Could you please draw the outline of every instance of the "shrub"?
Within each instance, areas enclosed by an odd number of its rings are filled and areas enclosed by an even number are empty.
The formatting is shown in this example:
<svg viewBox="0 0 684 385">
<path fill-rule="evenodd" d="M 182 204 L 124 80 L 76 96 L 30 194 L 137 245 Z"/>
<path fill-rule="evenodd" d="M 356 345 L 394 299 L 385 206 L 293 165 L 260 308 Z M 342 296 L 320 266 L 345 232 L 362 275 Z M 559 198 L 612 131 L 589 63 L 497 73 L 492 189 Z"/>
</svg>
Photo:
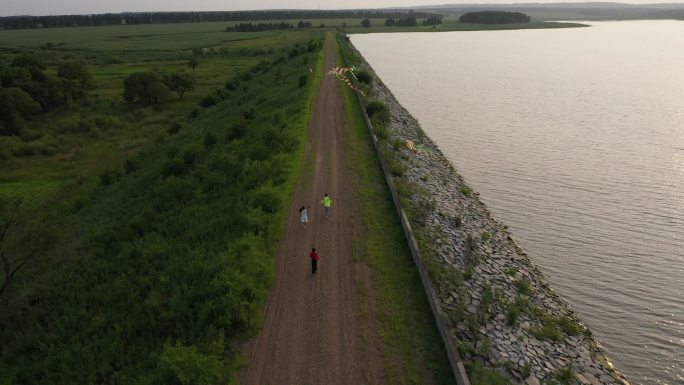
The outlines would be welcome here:
<svg viewBox="0 0 684 385">
<path fill-rule="evenodd" d="M 479 310 L 480 320 L 483 321 L 488 318 L 488 313 L 489 315 L 490 308 L 493 303 L 494 299 L 494 294 L 492 289 L 490 285 L 488 285 L 484 288 L 481 300 L 479 304 Z"/>
<path fill-rule="evenodd" d="M 203 354 L 194 346 L 185 346 L 177 342 L 176 345 L 165 345 L 159 359 L 161 369 L 172 375 L 172 377 L 176 380 L 172 382 L 184 385 L 211 385 L 223 383 L 227 371 L 223 366 L 220 357 Z"/>
<path fill-rule="evenodd" d="M 560 331 L 554 323 L 550 323 L 540 326 L 542 327 L 536 326 L 531 326 L 529 329 L 529 333 L 539 339 L 546 339 L 555 341 L 559 341 L 562 339 L 562 335 Z"/>
<path fill-rule="evenodd" d="M 569 367 L 558 370 L 553 376 L 553 379 L 559 382 L 560 384 L 567 385 L 573 384 L 575 377 L 573 372 L 572 367 Z"/>
<path fill-rule="evenodd" d="M 137 170 L 138 167 L 136 163 L 129 159 L 125 161 L 124 166 L 124 170 L 126 174 L 129 174 Z"/>
<path fill-rule="evenodd" d="M 200 106 L 207 108 L 213 106 L 219 102 L 220 102 L 220 98 L 217 94 L 213 93 L 204 97 L 200 102 Z"/>
<path fill-rule="evenodd" d="M 579 335 L 582 329 L 580 325 L 575 322 L 575 321 L 568 317 L 557 317 L 557 323 L 562 331 L 569 335 Z"/>
<path fill-rule="evenodd" d="M 385 125 L 383 124 L 372 123 L 373 125 L 373 130 L 377 138 L 383 140 L 388 138 L 389 136 L 389 131 Z"/>
<path fill-rule="evenodd" d="M 529 281 L 522 279 L 514 281 L 515 288 L 516 287 L 521 295 L 529 295 L 533 292 L 533 288 L 529 282 Z"/>
<path fill-rule="evenodd" d="M 488 241 L 491 237 L 490 233 L 486 231 L 484 231 L 481 235 L 481 241 L 484 242 Z"/>
<path fill-rule="evenodd" d="M 100 174 L 100 184 L 104 186 L 108 186 L 112 184 L 115 180 L 115 176 L 113 172 L 111 171 L 105 171 Z"/>
<path fill-rule="evenodd" d="M 494 369 L 483 367 L 480 363 L 473 361 L 466 364 L 469 377 L 471 383 L 474 384 L 499 385 L 511 385 L 511 382 L 505 377 L 500 374 Z"/>
<path fill-rule="evenodd" d="M 526 362 L 521 369 L 521 373 L 523 378 L 524 379 L 528 378 L 531 374 L 531 364 L 528 362 Z"/>
<path fill-rule="evenodd" d="M 215 145 L 217 144 L 217 139 L 214 135 L 210 133 L 206 133 L 204 138 L 204 142 L 203 143 L 205 148 L 210 149 Z"/>
<path fill-rule="evenodd" d="M 376 121 L 381 123 L 385 123 L 389 122 L 390 117 L 390 113 L 388 108 L 383 102 L 376 100 L 372 100 L 367 104 L 366 109 L 367 113 L 369 117 Z"/>
<path fill-rule="evenodd" d="M 372 81 L 372 77 L 370 73 L 368 71 L 364 70 L 360 70 L 357 74 L 356 72 L 356 78 L 357 78 L 359 82 L 363 83 L 368 84 L 370 85 Z"/>
<path fill-rule="evenodd" d="M 388 168 L 388 170 L 393 176 L 398 177 L 402 177 L 405 173 L 407 169 L 407 167 L 401 162 L 393 158 L 389 158 L 391 159 L 387 159 L 386 163 Z"/>
<path fill-rule="evenodd" d="M 169 128 L 168 131 L 169 134 L 174 134 L 178 133 L 183 127 L 183 124 L 182 124 L 179 122 L 176 121 L 172 123 Z"/>
<path fill-rule="evenodd" d="M 507 321 L 509 325 L 514 325 L 516 322 L 520 314 L 521 310 L 517 305 L 513 303 L 509 303 L 506 307 L 507 311 Z"/>
<path fill-rule="evenodd" d="M 164 165 L 162 169 L 162 175 L 165 179 L 171 176 L 177 176 L 182 175 L 185 170 L 185 164 L 182 160 L 178 159 L 169 159 Z"/>
</svg>

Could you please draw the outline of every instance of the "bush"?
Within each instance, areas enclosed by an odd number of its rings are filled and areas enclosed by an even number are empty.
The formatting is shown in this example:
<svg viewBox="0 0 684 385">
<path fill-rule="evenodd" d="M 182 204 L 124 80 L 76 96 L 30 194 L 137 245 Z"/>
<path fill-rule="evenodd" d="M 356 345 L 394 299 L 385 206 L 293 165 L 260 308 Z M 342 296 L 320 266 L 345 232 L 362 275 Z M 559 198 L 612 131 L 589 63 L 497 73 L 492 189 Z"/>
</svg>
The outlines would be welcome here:
<svg viewBox="0 0 684 385">
<path fill-rule="evenodd" d="M 183 385 L 213 385 L 223 383 L 226 375 L 226 368 L 224 368 L 220 357 L 200 353 L 196 346 L 185 346 L 177 342 L 176 345 L 165 345 L 160 357 L 160 367 L 174 378 L 173 382 Z"/>
<path fill-rule="evenodd" d="M 397 177 L 401 177 L 406 173 L 407 167 L 401 162 L 393 158 L 386 159 L 388 170 L 393 176 Z"/>
<path fill-rule="evenodd" d="M 515 288 L 516 287 L 517 288 L 520 294 L 529 296 L 533 291 L 533 287 L 531 285 L 529 281 L 522 279 L 514 281 Z"/>
<path fill-rule="evenodd" d="M 366 107 L 366 111 L 369 117 L 374 121 L 379 123 L 384 124 L 388 123 L 390 119 L 390 112 L 387 106 L 382 102 L 377 100 L 373 100 L 368 103 Z"/>
<path fill-rule="evenodd" d="M 108 186 L 112 184 L 115 180 L 115 176 L 113 172 L 111 171 L 105 171 L 100 174 L 100 184 L 103 186 Z"/>
<path fill-rule="evenodd" d="M 372 77 L 370 73 L 365 70 L 361 70 L 356 73 L 356 77 L 359 82 L 364 83 L 370 85 L 372 81 Z"/>
<path fill-rule="evenodd" d="M 204 144 L 205 149 L 210 149 L 217 144 L 217 139 L 213 134 L 209 133 L 205 134 L 203 145 Z"/>
<path fill-rule="evenodd" d="M 551 323 L 552 324 L 545 324 L 540 327 L 538 326 L 531 326 L 529 329 L 529 333 L 539 339 L 546 339 L 556 341 L 562 340 L 562 335 L 560 331 L 555 324 Z"/>
<path fill-rule="evenodd" d="M 129 159 L 130 160 L 126 160 L 124 164 L 124 170 L 126 174 L 130 174 L 137 170 L 138 169 L 138 165 L 133 161 Z"/>
<path fill-rule="evenodd" d="M 183 124 L 182 124 L 179 122 L 176 121 L 172 123 L 169 128 L 168 131 L 169 134 L 174 134 L 178 133 L 183 127 Z"/>
</svg>

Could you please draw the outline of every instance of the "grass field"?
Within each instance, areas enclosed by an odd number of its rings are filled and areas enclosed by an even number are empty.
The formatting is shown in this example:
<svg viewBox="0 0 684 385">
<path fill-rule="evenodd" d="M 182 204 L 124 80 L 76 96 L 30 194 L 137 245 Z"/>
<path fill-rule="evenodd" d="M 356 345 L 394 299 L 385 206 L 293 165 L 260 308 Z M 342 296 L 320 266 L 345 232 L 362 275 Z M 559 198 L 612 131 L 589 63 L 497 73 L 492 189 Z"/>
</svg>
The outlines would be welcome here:
<svg viewBox="0 0 684 385">
<path fill-rule="evenodd" d="M 58 61 L 68 58 L 84 60 L 93 75 L 94 86 L 86 97 L 28 119 L 22 136 L 0 136 L 0 229 L 12 222 L 0 247 L 14 268 L 26 254 L 38 254 L 14 276 L 7 290 L 0 293 L 0 384 L 91 384 L 228 383 L 240 361 L 236 345 L 259 328 L 262 303 L 272 276 L 272 256 L 280 236 L 283 214 L 297 176 L 316 79 L 307 70 L 319 64 L 323 32 L 318 30 L 244 34 L 239 38 L 205 24 L 184 24 L 18 31 L 0 31 L 0 61 L 8 63 L 20 55 L 31 54 L 47 66 L 46 73 L 55 73 Z M 147 71 L 156 67 L 170 72 L 183 69 L 194 73 L 199 85 L 180 100 L 175 96 L 154 104 L 124 102 L 122 78 L 135 71 Z M 185 66 L 193 55 L 200 61 L 194 72 Z M 7 283 L 7 276 L 0 273 L 0 285 Z"/>
<path fill-rule="evenodd" d="M 21 53 L 29 53 L 38 57 L 50 66 L 64 58 L 85 59 L 95 80 L 95 88 L 84 102 L 71 104 L 70 108 L 36 116 L 29 123 L 29 127 L 41 137 L 29 142 L 38 146 L 47 139 L 59 149 L 54 154 L 41 156 L 15 157 L 2 161 L 0 197 L 29 199 L 34 206 L 37 198 L 44 199 L 75 178 L 89 178 L 105 165 L 120 162 L 134 154 L 142 147 L 166 131 L 173 122 L 184 123 L 200 101 L 215 88 L 222 88 L 225 82 L 237 73 L 245 71 L 259 62 L 276 57 L 272 47 L 282 47 L 304 42 L 312 36 L 312 31 L 271 32 L 231 34 L 224 32 L 225 23 L 191 23 L 108 27 L 63 28 L 40 30 L 0 31 L 0 60 L 9 61 Z M 123 78 L 132 73 L 157 68 L 171 72 L 184 69 L 194 73 L 197 80 L 197 89 L 187 93 L 182 101 L 170 101 L 161 105 L 132 107 L 123 102 Z M 113 117 L 115 128 L 101 132 L 94 130 L 81 134 L 57 133 L 61 127 L 98 117 Z M 186 65 L 193 55 L 193 51 L 200 51 L 198 67 L 192 72 Z M 42 192 L 35 194 L 28 191 L 33 184 Z M 0 144 L 17 145 L 6 140 L 0 139 Z M 52 50 L 45 47 L 47 42 L 53 42 Z"/>
</svg>

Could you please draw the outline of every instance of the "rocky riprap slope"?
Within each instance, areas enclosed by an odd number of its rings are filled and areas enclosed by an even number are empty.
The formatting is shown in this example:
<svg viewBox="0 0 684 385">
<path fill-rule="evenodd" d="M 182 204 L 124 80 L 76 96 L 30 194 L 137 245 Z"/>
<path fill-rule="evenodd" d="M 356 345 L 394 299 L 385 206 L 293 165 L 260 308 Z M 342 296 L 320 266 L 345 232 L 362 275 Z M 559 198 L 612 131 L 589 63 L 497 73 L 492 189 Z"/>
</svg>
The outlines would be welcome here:
<svg viewBox="0 0 684 385">
<path fill-rule="evenodd" d="M 369 99 L 381 100 L 389 109 L 392 117 L 386 129 L 376 129 L 384 156 L 408 214 L 438 296 L 437 301 L 450 319 L 452 341 L 466 363 L 483 366 L 495 370 L 515 383 L 537 384 L 550 383 L 585 384 L 628 384 L 627 380 L 609 362 L 601 348 L 568 305 L 547 283 L 539 270 L 519 247 L 502 224 L 495 220 L 485 206 L 435 145 L 423 132 L 418 123 L 395 99 L 391 92 L 375 79 Z M 370 73 L 373 69 L 363 66 Z"/>
</svg>

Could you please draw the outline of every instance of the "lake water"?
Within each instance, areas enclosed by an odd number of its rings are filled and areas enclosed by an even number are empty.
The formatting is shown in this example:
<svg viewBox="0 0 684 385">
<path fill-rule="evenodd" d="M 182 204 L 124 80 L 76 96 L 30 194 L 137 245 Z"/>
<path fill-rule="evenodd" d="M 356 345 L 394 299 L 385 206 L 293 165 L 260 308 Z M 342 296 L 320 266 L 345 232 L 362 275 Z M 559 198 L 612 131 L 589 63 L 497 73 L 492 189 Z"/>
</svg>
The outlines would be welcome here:
<svg viewBox="0 0 684 385">
<path fill-rule="evenodd" d="M 351 39 L 399 101 L 410 111 L 500 221 L 506 223 L 523 248 L 541 268 L 556 290 L 564 295 L 602 343 L 617 366 L 636 384 L 684 384 L 684 22 L 676 21 L 597 22 L 585 29 L 375 34 L 355 35 Z"/>
</svg>

